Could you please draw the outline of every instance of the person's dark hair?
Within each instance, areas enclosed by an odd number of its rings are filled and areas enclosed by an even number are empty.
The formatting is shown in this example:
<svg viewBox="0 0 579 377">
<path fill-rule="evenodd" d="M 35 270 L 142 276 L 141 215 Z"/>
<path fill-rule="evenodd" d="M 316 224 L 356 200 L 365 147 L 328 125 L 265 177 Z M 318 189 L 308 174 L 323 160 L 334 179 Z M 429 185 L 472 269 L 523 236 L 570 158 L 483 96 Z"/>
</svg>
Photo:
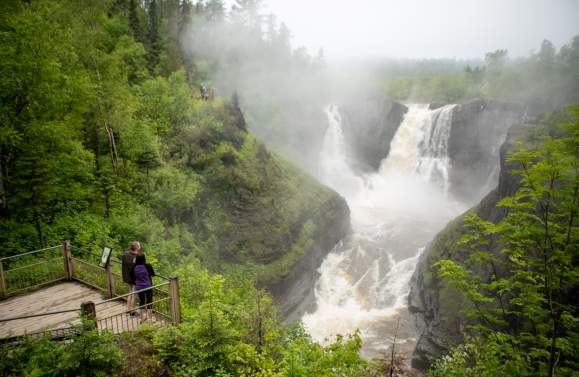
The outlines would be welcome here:
<svg viewBox="0 0 579 377">
<path fill-rule="evenodd" d="M 137 255 L 135 261 L 135 265 L 144 265 L 146 263 L 146 259 L 144 253 L 143 255 L 142 253 Z"/>
</svg>

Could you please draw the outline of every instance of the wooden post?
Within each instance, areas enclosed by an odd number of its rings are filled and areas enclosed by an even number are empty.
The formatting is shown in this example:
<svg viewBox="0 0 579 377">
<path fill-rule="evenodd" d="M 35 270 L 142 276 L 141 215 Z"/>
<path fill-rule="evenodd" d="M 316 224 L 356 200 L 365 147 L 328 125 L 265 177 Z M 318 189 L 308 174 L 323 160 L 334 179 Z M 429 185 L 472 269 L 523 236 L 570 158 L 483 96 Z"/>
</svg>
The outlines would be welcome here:
<svg viewBox="0 0 579 377">
<path fill-rule="evenodd" d="M 107 272 L 107 282 L 109 298 L 111 298 L 115 297 L 116 293 L 114 276 L 113 271 L 112 261 L 110 258 L 109 260 L 106 268 Z"/>
<path fill-rule="evenodd" d="M 1 260 L 0 263 L 0 298 L 2 298 L 6 297 L 7 294 L 6 289 L 6 285 L 3 265 Z"/>
<path fill-rule="evenodd" d="M 170 280 L 169 290 L 170 302 L 170 308 L 172 320 L 173 323 L 180 323 L 181 319 L 180 303 L 178 277 L 171 277 Z"/>
<path fill-rule="evenodd" d="M 73 268 L 70 249 L 70 243 L 69 241 L 65 241 L 62 245 L 63 255 L 64 266 L 65 278 L 67 280 L 72 280 L 73 274 Z"/>
<path fill-rule="evenodd" d="M 97 329 L 96 314 L 96 305 L 91 301 L 81 303 L 81 315 L 86 320 L 83 323 L 85 330 Z"/>
<path fill-rule="evenodd" d="M 71 245 L 69 241 L 66 241 L 67 249 L 67 253 L 68 259 L 67 257 L 68 263 L 68 268 L 70 275 L 70 280 L 73 280 L 74 274 L 74 264 L 72 258 Z"/>
</svg>

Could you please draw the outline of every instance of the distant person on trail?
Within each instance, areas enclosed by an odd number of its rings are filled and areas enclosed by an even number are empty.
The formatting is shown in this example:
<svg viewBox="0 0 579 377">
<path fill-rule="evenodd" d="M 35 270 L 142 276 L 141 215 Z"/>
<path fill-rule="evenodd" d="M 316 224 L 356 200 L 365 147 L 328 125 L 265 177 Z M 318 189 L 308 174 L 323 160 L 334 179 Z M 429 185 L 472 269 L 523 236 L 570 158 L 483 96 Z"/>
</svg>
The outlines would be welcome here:
<svg viewBox="0 0 579 377">
<path fill-rule="evenodd" d="M 122 257 L 122 278 L 125 283 L 129 285 L 129 293 L 135 292 L 135 279 L 132 273 L 135 265 L 137 256 L 142 255 L 140 243 L 137 241 L 133 241 L 130 248 Z M 127 306 L 129 311 L 133 310 L 135 302 L 135 296 L 136 295 L 132 294 L 127 297 Z M 130 312 L 132 316 L 134 312 Z"/>
<path fill-rule="evenodd" d="M 200 86 L 200 90 L 201 98 L 205 100 L 209 99 L 208 98 L 208 90 L 205 84 L 203 82 Z"/>
<path fill-rule="evenodd" d="M 134 277 L 136 291 L 140 291 L 149 288 L 149 289 L 138 293 L 139 301 L 139 309 L 141 321 L 145 321 L 147 318 L 152 319 L 151 313 L 152 305 L 151 306 L 153 293 L 152 276 L 156 275 L 151 265 L 146 263 L 146 259 L 144 254 L 138 254 L 136 257 L 135 264 L 132 273 Z"/>
</svg>

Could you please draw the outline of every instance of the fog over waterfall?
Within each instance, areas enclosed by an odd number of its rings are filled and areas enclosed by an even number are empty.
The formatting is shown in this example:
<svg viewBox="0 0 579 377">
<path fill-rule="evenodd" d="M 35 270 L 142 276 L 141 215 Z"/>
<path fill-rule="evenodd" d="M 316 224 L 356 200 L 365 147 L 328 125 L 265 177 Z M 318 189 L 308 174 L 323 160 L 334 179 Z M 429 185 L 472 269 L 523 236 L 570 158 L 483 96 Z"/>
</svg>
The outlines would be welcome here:
<svg viewBox="0 0 579 377">
<path fill-rule="evenodd" d="M 399 335 L 411 350 L 414 334 L 406 312 L 406 299 L 409 288 L 408 284 L 420 254 L 429 240 L 450 220 L 466 209 L 466 205 L 453 200 L 447 193 L 449 164 L 447 149 L 453 106 L 449 105 L 433 110 L 428 110 L 428 105 L 412 104 L 391 143 L 390 154 L 382 162 L 379 172 L 360 176 L 350 168 L 347 146 L 343 135 L 340 108 L 336 105 L 327 106 L 328 126 L 320 156 L 320 179 L 345 197 L 351 209 L 352 235 L 342 242 L 328 255 L 319 269 L 321 276 L 315 288 L 316 310 L 304 315 L 302 320 L 315 339 L 321 342 L 332 341 L 337 333 L 345 334 L 360 329 L 364 342 L 364 351 L 369 355 L 375 355 L 388 346 L 387 339 L 393 336 L 398 318 L 400 322 Z"/>
</svg>

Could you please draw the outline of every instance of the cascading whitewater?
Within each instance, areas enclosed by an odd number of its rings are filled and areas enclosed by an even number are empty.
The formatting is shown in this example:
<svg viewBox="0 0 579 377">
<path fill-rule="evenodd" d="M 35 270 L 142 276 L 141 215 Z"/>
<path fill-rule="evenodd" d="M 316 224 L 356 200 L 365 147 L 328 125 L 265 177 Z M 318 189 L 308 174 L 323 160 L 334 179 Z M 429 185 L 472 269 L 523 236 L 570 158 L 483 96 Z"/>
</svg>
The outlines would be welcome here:
<svg viewBox="0 0 579 377">
<path fill-rule="evenodd" d="M 409 105 L 409 111 L 392 142 L 390 155 L 383 162 L 380 170 L 383 175 L 402 174 L 406 175 L 415 174 L 424 180 L 440 186 L 445 194 L 449 191 L 449 178 L 450 160 L 448 156 L 448 143 L 452 120 L 452 113 L 456 105 L 448 105 L 432 111 L 427 109 L 427 105 Z"/>
<path fill-rule="evenodd" d="M 323 148 L 324 153 L 321 156 L 320 166 L 321 170 L 319 175 L 322 182 L 334 188 L 343 195 L 347 196 L 358 191 L 361 187 L 361 179 L 354 174 L 347 163 L 347 151 L 343 133 L 341 126 L 342 119 L 337 105 L 329 105 L 325 110 L 329 123 L 324 137 Z"/>
<path fill-rule="evenodd" d="M 329 121 L 321 154 L 321 180 L 346 197 L 351 210 L 353 233 L 327 256 L 319 269 L 321 276 L 315 288 L 316 311 L 305 315 L 302 320 L 314 338 L 322 343 L 332 340 L 337 333 L 350 333 L 359 328 L 364 342 L 364 351 L 368 356 L 375 355 L 388 346 L 387 339 L 393 332 L 398 320 L 403 321 L 398 336 L 412 345 L 413 327 L 408 322 L 406 307 L 408 284 L 421 251 L 429 240 L 452 218 L 464 208 L 447 197 L 449 165 L 447 153 L 453 104 L 431 111 L 424 105 L 410 105 L 409 110 L 392 141 L 389 156 L 384 160 L 378 173 L 363 177 L 356 175 L 348 165 L 347 150 L 341 127 L 341 118 L 338 106 L 332 105 L 325 110 Z"/>
<path fill-rule="evenodd" d="M 428 126 L 423 139 L 419 146 L 420 155 L 416 169 L 419 176 L 425 177 L 428 181 L 435 182 L 441 185 L 445 194 L 448 194 L 449 184 L 450 159 L 448 155 L 448 143 L 450 135 L 453 111 L 456 105 L 449 105 L 433 111 L 430 117 L 430 122 L 427 122 Z"/>
</svg>

